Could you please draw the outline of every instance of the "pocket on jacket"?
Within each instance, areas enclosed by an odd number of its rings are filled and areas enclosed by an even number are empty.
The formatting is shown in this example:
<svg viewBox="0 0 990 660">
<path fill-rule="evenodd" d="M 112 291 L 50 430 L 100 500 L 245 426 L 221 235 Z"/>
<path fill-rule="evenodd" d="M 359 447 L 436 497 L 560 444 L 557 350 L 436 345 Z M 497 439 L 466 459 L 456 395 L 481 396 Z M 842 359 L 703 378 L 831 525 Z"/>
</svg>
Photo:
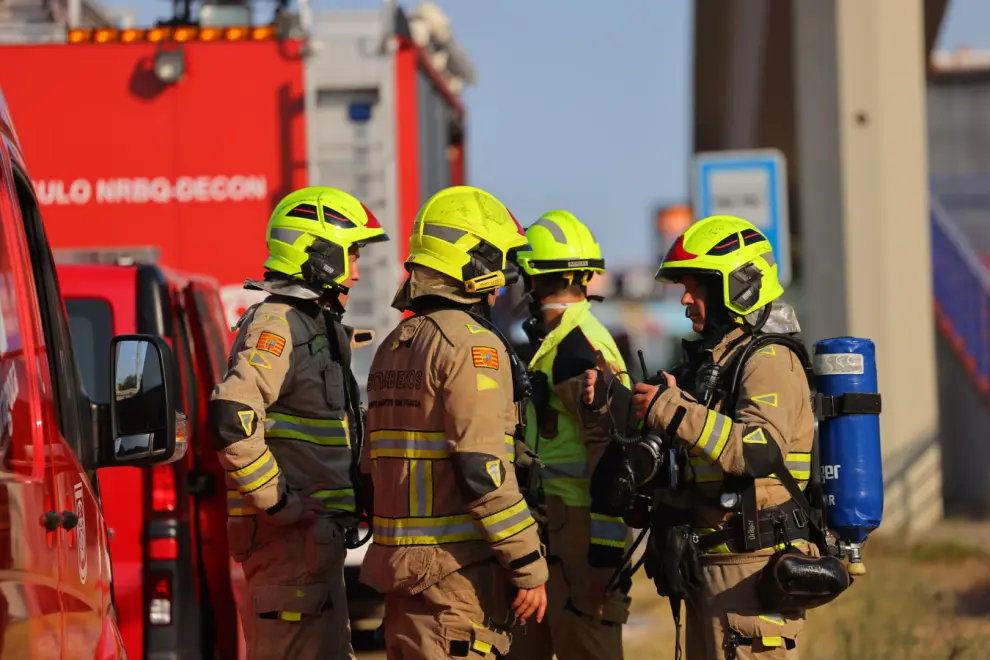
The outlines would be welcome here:
<svg viewBox="0 0 990 660">
<path fill-rule="evenodd" d="M 798 636 L 804 628 L 805 619 L 790 619 L 779 613 L 769 612 L 765 613 L 727 613 L 727 636 L 734 636 L 736 640 L 725 640 L 752 647 L 753 653 L 765 654 L 769 657 L 786 657 L 787 651 L 796 648 Z"/>
<path fill-rule="evenodd" d="M 436 583 L 439 578 L 438 556 L 440 548 L 420 547 L 383 553 L 382 557 L 376 557 L 376 561 L 371 562 L 365 561 L 362 567 L 361 581 L 383 594 L 393 594 L 399 596 L 408 596 L 417 594 Z M 374 546 L 369 550 L 369 554 L 378 548 Z"/>
<path fill-rule="evenodd" d="M 346 398 L 344 390 L 345 385 L 345 381 L 342 367 L 338 364 L 330 362 L 324 370 L 323 375 L 324 380 L 326 401 L 332 410 L 344 410 L 346 406 Z"/>
<path fill-rule="evenodd" d="M 329 600 L 329 586 L 321 583 L 295 586 L 265 585 L 257 586 L 250 589 L 253 611 L 259 618 L 280 620 L 295 623 L 301 622 L 304 617 L 318 616 L 322 611 L 332 608 L 333 604 Z"/>
<path fill-rule="evenodd" d="M 311 574 L 322 574 L 343 567 L 343 563 L 346 552 L 343 542 L 343 535 L 337 523 L 325 518 L 317 518 L 309 529 L 305 531 L 307 550 L 307 568 Z"/>
</svg>

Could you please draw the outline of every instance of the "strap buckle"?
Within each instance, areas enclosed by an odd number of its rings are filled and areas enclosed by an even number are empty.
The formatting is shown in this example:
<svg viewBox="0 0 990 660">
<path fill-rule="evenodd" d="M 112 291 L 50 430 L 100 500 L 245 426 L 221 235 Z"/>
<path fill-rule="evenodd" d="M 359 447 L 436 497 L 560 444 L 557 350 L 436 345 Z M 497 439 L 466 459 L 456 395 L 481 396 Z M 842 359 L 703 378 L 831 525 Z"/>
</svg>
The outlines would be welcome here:
<svg viewBox="0 0 990 660">
<path fill-rule="evenodd" d="M 819 420 L 827 420 L 846 415 L 859 414 L 870 414 L 879 415 L 881 411 L 881 395 L 877 393 L 849 392 L 840 395 L 824 395 L 819 393 L 815 394 L 815 413 Z"/>
</svg>

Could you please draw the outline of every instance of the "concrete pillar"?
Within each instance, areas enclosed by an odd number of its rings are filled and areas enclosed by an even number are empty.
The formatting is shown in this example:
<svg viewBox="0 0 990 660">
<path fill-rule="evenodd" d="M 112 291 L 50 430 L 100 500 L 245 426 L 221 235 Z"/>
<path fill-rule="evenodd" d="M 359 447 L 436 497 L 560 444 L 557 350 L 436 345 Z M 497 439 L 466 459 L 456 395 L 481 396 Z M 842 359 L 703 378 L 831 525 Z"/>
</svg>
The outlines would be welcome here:
<svg viewBox="0 0 990 660">
<path fill-rule="evenodd" d="M 767 23 L 770 0 L 734 0 L 724 5 L 732 26 L 729 44 L 726 49 L 728 74 L 728 95 L 734 111 L 724 114 L 727 123 L 725 137 L 727 149 L 747 149 L 758 140 L 760 100 L 764 88 L 761 74 L 763 69 L 763 58 L 768 38 Z"/>
<path fill-rule="evenodd" d="M 800 203 L 809 315 L 804 321 L 806 337 L 813 339 L 846 334 L 871 338 L 876 343 L 883 407 L 881 418 L 885 483 L 885 519 L 881 531 L 922 531 L 942 515 L 941 481 L 932 307 L 925 103 L 925 52 L 923 0 L 794 0 L 794 18 Z"/>
</svg>

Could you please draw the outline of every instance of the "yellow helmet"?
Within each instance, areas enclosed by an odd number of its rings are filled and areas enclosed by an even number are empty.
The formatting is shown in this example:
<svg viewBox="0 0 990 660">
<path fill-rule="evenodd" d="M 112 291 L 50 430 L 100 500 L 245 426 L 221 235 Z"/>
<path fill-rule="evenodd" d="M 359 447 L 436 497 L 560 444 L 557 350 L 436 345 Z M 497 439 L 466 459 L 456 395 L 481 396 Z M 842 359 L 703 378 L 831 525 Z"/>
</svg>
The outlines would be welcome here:
<svg viewBox="0 0 990 660">
<path fill-rule="evenodd" d="M 666 255 L 656 275 L 657 280 L 671 283 L 680 282 L 685 274 L 700 275 L 718 275 L 722 283 L 724 304 L 732 312 L 740 316 L 745 316 L 767 305 L 784 293 L 778 278 L 778 268 L 768 239 L 751 222 L 732 216 L 712 216 L 700 220 L 688 228 L 674 243 Z"/>
<path fill-rule="evenodd" d="M 469 186 L 454 186 L 442 190 L 432 196 L 421 208 L 413 226 L 406 266 L 417 265 L 427 267 L 463 282 L 465 291 L 474 294 L 489 293 L 507 285 L 506 269 L 515 267 L 509 262 L 510 252 L 526 245 L 526 237 L 520 225 L 504 204 L 488 192 Z"/>
<path fill-rule="evenodd" d="M 546 213 L 525 231 L 530 247 L 517 253 L 517 261 L 525 273 L 530 276 L 554 273 L 568 273 L 581 272 L 585 273 L 581 283 L 585 285 L 594 273 L 605 273 L 605 264 L 600 247 L 591 230 L 567 210 L 554 210 Z"/>
<path fill-rule="evenodd" d="M 266 235 L 269 257 L 263 266 L 268 269 L 319 287 L 347 291 L 343 283 L 350 275 L 350 260 L 347 255 L 352 246 L 360 247 L 369 243 L 389 240 L 383 228 L 369 209 L 355 197 L 338 189 L 317 186 L 304 188 L 290 193 L 279 202 L 269 219 Z"/>
</svg>

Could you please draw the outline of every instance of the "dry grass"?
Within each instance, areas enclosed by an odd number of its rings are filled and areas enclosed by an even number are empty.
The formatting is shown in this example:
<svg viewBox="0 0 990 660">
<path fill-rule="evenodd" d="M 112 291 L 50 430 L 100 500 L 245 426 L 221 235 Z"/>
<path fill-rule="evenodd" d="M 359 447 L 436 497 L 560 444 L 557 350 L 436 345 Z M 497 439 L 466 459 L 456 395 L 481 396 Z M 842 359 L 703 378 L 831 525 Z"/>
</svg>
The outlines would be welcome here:
<svg viewBox="0 0 990 660">
<path fill-rule="evenodd" d="M 806 660 L 916 660 L 985 660 L 990 657 L 990 555 L 978 547 L 953 541 L 935 541 L 907 546 L 878 538 L 871 541 L 863 554 L 869 572 L 833 603 L 809 612 L 809 620 L 801 640 L 801 659 Z M 637 576 L 633 591 L 633 612 L 625 633 L 626 657 L 632 660 L 664 659 L 673 657 L 673 626 L 668 603 L 656 595 L 650 581 L 640 572 Z"/>
</svg>

